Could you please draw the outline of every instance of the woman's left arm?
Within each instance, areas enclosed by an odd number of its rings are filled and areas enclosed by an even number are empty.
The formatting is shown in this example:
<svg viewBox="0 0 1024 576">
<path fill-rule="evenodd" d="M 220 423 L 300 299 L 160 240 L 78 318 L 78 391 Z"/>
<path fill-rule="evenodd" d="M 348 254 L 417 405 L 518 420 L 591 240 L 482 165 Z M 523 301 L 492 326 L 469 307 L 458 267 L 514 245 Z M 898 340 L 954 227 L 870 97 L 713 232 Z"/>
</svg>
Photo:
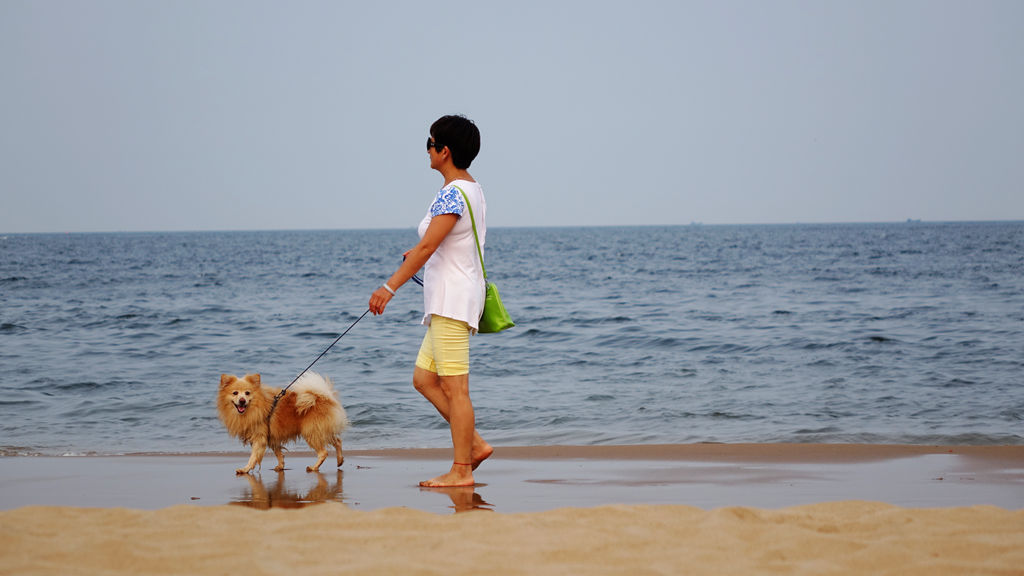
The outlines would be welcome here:
<svg viewBox="0 0 1024 576">
<path fill-rule="evenodd" d="M 430 223 L 419 243 L 405 254 L 405 260 L 396 272 L 390 277 L 386 283 L 389 288 L 396 291 L 403 285 L 419 270 L 423 267 L 457 223 L 459 216 L 455 214 L 441 214 L 432 218 Z M 382 314 L 386 306 L 394 296 L 383 285 L 371 294 L 369 305 L 370 311 L 375 315 Z"/>
</svg>

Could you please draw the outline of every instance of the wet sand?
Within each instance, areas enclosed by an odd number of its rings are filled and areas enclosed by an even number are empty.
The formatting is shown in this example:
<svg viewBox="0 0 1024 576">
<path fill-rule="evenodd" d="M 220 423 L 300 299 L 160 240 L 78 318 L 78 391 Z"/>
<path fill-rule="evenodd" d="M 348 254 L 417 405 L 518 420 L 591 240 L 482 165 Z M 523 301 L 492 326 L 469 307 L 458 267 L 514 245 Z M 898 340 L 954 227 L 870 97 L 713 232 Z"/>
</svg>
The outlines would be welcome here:
<svg viewBox="0 0 1024 576">
<path fill-rule="evenodd" d="M 477 471 L 474 493 L 493 510 L 509 513 L 542 511 L 566 506 L 587 507 L 615 504 L 679 504 L 708 509 L 735 505 L 772 508 L 845 500 L 870 500 L 908 507 L 943 507 L 987 504 L 1012 509 L 1024 507 L 1024 446 L 937 447 L 890 445 L 749 445 L 695 444 L 689 445 L 548 447 L 503 447 Z M 28 457 L 0 458 L 0 510 L 31 505 L 157 509 L 180 504 L 211 505 L 240 504 L 261 507 L 288 507 L 311 502 L 336 501 L 363 511 L 397 506 L 444 514 L 453 504 L 442 495 L 418 488 L 417 483 L 448 469 L 449 449 L 347 451 L 345 464 L 339 472 L 326 462 L 318 474 L 304 472 L 313 455 L 305 452 L 289 452 L 284 473 L 274 472 L 272 454 L 259 474 L 237 477 L 233 471 L 247 460 L 246 453 L 206 455 L 144 455 L 101 457 Z"/>
<path fill-rule="evenodd" d="M 464 489 L 419 489 L 416 484 L 448 468 L 449 450 L 348 451 L 341 471 L 304 472 L 312 456 L 299 452 L 288 454 L 289 470 L 236 477 L 233 470 L 246 460 L 245 454 L 0 458 L 0 574 L 141 573 L 307 572 L 531 574 L 588 573 L 929 573 L 1024 574 L 1024 446 L 950 447 L 839 445 L 700 445 L 501 448 L 477 471 L 477 486 Z"/>
</svg>

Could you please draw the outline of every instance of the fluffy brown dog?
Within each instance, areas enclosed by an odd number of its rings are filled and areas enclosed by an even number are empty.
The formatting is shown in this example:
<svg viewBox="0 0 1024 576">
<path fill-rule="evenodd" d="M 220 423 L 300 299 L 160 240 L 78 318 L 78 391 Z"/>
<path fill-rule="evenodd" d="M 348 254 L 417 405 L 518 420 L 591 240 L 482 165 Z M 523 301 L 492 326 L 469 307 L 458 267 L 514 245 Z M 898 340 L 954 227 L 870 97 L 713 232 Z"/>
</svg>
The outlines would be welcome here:
<svg viewBox="0 0 1024 576">
<path fill-rule="evenodd" d="M 238 475 L 246 474 L 260 465 L 268 447 L 274 451 L 278 461 L 275 471 L 284 470 L 283 445 L 301 436 L 317 454 L 318 459 L 315 465 L 307 467 L 308 472 L 316 472 L 328 456 L 327 444 L 335 447 L 339 468 L 343 462 L 341 432 L 349 423 L 330 381 L 313 372 L 305 372 L 279 401 L 268 424 L 267 420 L 274 398 L 282 389 L 261 386 L 259 374 L 249 374 L 241 378 L 227 374 L 222 375 L 217 400 L 218 414 L 230 435 L 253 447 L 246 467 L 235 470 Z"/>
</svg>

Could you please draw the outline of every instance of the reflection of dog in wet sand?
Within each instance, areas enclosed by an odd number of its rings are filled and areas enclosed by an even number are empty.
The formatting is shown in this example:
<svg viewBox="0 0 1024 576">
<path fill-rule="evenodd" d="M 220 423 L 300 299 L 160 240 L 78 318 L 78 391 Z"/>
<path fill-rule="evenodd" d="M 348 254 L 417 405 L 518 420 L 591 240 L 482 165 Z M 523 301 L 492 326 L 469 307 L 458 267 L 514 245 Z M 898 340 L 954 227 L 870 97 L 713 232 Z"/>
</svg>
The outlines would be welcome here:
<svg viewBox="0 0 1024 576">
<path fill-rule="evenodd" d="M 218 414 L 230 435 L 253 447 L 246 467 L 236 470 L 236 474 L 247 474 L 260 464 L 268 447 L 274 451 L 278 461 L 277 472 L 284 469 L 283 445 L 301 436 L 317 454 L 317 462 L 306 470 L 316 472 L 328 456 L 327 445 L 335 447 L 338 467 L 343 463 L 341 432 L 349 424 L 346 415 L 329 380 L 313 372 L 305 372 L 276 404 L 268 425 L 268 419 L 275 396 L 280 392 L 280 388 L 262 387 L 259 374 L 250 374 L 241 378 L 226 374 L 222 375 L 217 400 Z"/>
<path fill-rule="evenodd" d="M 316 472 L 316 485 L 304 492 L 294 488 L 289 489 L 286 484 L 284 472 L 278 472 L 274 483 L 269 486 L 264 483 L 261 478 L 251 475 L 244 475 L 249 484 L 249 490 L 244 492 L 242 496 L 230 504 L 245 506 L 259 509 L 282 508 L 301 508 L 311 504 L 335 501 L 342 502 L 343 488 L 343 472 L 338 469 L 334 483 L 329 482 L 323 473 Z"/>
</svg>

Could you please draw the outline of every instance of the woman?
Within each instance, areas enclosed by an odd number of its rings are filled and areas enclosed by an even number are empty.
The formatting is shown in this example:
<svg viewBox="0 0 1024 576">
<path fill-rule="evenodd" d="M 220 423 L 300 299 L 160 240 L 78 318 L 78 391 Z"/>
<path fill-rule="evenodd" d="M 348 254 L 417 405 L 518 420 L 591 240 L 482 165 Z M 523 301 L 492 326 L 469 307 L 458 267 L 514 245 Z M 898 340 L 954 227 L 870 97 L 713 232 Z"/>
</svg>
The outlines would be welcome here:
<svg viewBox="0 0 1024 576">
<path fill-rule="evenodd" d="M 486 204 L 481 187 L 467 170 L 479 151 L 480 135 L 475 123 L 462 116 L 443 116 L 431 126 L 427 146 L 431 167 L 442 175 L 445 184 L 435 197 L 418 229 L 420 242 L 405 254 L 405 260 L 395 273 L 370 296 L 369 309 L 375 315 L 382 314 L 396 291 L 422 267 L 424 271 L 424 324 L 428 327 L 415 364 L 413 382 L 416 389 L 429 400 L 449 423 L 454 450 L 450 472 L 419 484 L 426 487 L 470 486 L 474 484 L 473 470 L 494 451 L 475 430 L 475 416 L 469 393 L 469 336 L 477 330 L 484 302 L 485 286 L 470 214 L 470 207 L 482 251 L 486 233 Z M 463 192 L 471 204 L 467 207 Z"/>
</svg>

